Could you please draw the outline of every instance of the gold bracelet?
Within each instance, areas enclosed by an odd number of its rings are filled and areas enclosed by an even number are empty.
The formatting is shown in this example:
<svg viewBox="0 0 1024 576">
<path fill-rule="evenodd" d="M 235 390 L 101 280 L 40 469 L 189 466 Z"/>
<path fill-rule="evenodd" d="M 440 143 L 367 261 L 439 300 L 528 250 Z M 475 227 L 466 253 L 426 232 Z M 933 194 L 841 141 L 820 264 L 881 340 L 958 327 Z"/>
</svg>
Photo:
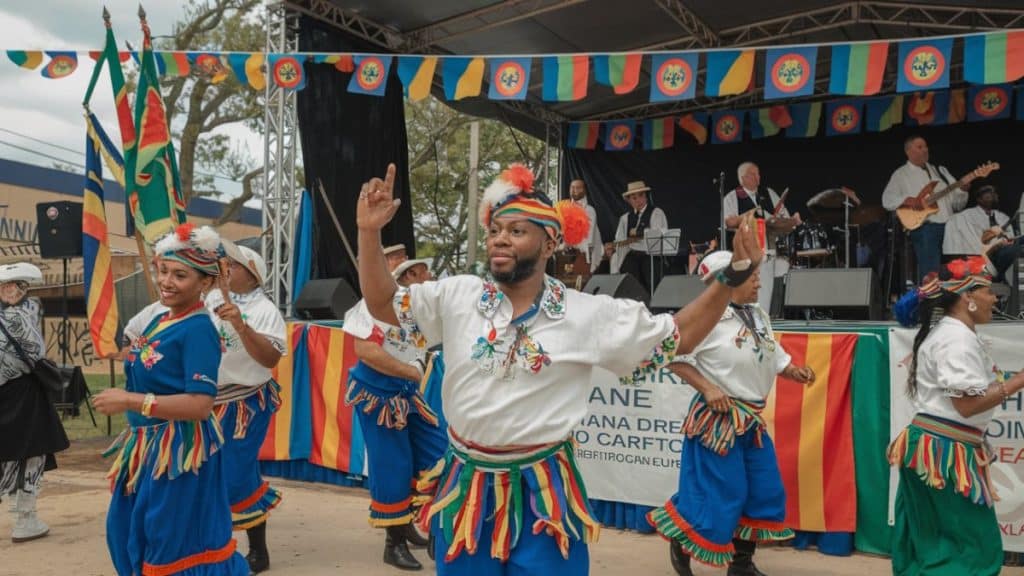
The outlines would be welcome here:
<svg viewBox="0 0 1024 576">
<path fill-rule="evenodd" d="M 144 397 L 142 405 L 141 414 L 146 417 L 150 417 L 152 413 L 153 409 L 157 405 L 156 396 L 152 393 L 147 393 Z"/>
</svg>

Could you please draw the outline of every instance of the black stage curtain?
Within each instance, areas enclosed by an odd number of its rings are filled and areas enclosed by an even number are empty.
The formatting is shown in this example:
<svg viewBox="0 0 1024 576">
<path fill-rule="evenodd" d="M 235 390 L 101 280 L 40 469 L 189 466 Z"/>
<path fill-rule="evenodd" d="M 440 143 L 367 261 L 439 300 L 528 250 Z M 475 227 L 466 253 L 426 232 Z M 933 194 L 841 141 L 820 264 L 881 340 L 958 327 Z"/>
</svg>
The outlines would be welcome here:
<svg viewBox="0 0 1024 576">
<path fill-rule="evenodd" d="M 396 163 L 395 195 L 403 202 L 393 221 L 382 233 L 383 244 L 404 243 L 411 257 L 415 255 L 410 192 L 408 178 L 408 151 L 402 86 L 397 76 L 397 67 L 392 65 L 386 94 L 384 98 L 349 93 L 347 89 L 351 74 L 339 72 L 332 64 L 305 64 L 308 85 L 297 95 L 297 109 L 306 182 L 315 202 L 314 235 L 315 258 L 314 275 L 319 278 L 342 277 L 358 292 L 359 287 L 355 267 L 349 258 L 318 192 L 318 180 L 322 183 L 353 251 L 357 251 L 357 231 L 355 221 L 355 208 L 362 183 L 376 176 L 383 177 L 388 163 Z M 373 52 L 374 47 L 344 35 L 311 18 L 302 17 L 299 35 L 300 51 Z"/>
<path fill-rule="evenodd" d="M 881 205 L 881 195 L 892 172 L 906 161 L 902 145 L 907 136 L 918 133 L 928 141 L 931 163 L 945 166 L 958 178 L 987 160 L 999 162 L 1002 168 L 978 183 L 994 184 L 1000 192 L 1002 211 L 1012 215 L 1017 209 L 1021 192 L 1019 184 L 1024 178 L 1024 164 L 1015 160 L 1014 144 L 1021 137 L 1021 124 L 1008 120 L 919 128 L 897 127 L 885 132 L 839 137 L 792 139 L 779 136 L 740 143 L 698 146 L 688 134 L 677 128 L 675 148 L 657 151 L 607 152 L 603 150 L 564 149 L 561 176 L 563 195 L 567 195 L 569 181 L 580 177 L 586 182 L 591 202 L 596 208 L 603 240 L 612 240 L 619 216 L 629 208 L 621 195 L 629 181 L 644 180 L 652 189 L 653 203 L 665 211 L 671 228 L 681 228 L 683 239 L 700 243 L 718 235 L 721 199 L 714 179 L 724 171 L 726 192 L 738 186 L 736 170 L 740 163 L 750 160 L 759 165 L 763 186 L 771 187 L 780 194 L 788 187 L 791 192 L 785 203 L 791 212 L 799 211 L 805 221 L 811 218 L 805 202 L 823 190 L 844 185 L 854 189 L 866 204 Z"/>
</svg>

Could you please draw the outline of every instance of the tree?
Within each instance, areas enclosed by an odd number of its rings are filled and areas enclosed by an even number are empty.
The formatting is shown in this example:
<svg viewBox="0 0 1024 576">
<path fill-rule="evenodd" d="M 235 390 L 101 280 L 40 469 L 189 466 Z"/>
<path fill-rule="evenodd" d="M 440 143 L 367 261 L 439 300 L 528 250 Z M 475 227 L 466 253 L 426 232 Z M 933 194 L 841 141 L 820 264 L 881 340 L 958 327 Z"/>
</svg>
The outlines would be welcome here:
<svg viewBox="0 0 1024 576">
<path fill-rule="evenodd" d="M 417 255 L 434 257 L 434 274 L 443 272 L 454 273 L 466 271 L 468 225 L 477 226 L 477 214 L 468 214 L 466 206 L 469 177 L 469 123 L 479 119 L 459 113 L 431 97 L 415 103 L 405 103 L 410 162 L 409 169 Z M 481 190 L 503 169 L 512 162 L 522 162 L 536 172 L 544 164 L 545 148 L 542 141 L 510 128 L 501 122 L 490 120 L 480 120 L 479 179 Z"/>
</svg>

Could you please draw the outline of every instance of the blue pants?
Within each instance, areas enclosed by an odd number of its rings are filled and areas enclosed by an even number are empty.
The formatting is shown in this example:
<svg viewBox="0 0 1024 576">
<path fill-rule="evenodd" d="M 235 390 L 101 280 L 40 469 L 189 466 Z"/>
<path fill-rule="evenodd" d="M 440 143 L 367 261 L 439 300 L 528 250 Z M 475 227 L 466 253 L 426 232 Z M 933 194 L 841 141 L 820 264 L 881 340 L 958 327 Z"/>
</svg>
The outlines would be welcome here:
<svg viewBox="0 0 1024 576">
<path fill-rule="evenodd" d="M 277 393 L 270 387 L 277 387 L 276 383 L 271 382 L 265 385 L 264 389 L 241 400 L 230 402 L 216 409 L 226 442 L 221 449 L 234 530 L 244 530 L 258 525 L 266 521 L 270 511 L 280 503 L 280 493 L 262 478 L 259 468 L 258 455 L 265 438 L 271 417 L 277 408 Z"/>
<path fill-rule="evenodd" d="M 523 529 L 506 563 L 490 557 L 490 546 L 494 524 L 492 517 L 494 502 L 489 502 L 479 536 L 480 548 L 472 555 L 463 550 L 451 563 L 443 561 L 449 546 L 436 516 L 431 527 L 435 539 L 434 546 L 437 572 L 437 576 L 587 576 L 589 572 L 589 552 L 587 543 L 574 539 L 570 542 L 568 559 L 563 558 L 555 539 L 544 532 L 534 535 L 531 529 L 537 517 L 529 504 L 523 504 Z M 525 503 L 530 496 L 525 481 L 520 488 Z M 490 493 L 493 482 L 488 481 L 485 493 Z"/>
<path fill-rule="evenodd" d="M 926 222 L 919 228 L 910 232 L 910 237 L 913 245 L 917 263 L 917 278 L 919 283 L 929 272 L 938 272 L 941 266 L 942 250 L 945 228 L 945 223 Z"/>
</svg>

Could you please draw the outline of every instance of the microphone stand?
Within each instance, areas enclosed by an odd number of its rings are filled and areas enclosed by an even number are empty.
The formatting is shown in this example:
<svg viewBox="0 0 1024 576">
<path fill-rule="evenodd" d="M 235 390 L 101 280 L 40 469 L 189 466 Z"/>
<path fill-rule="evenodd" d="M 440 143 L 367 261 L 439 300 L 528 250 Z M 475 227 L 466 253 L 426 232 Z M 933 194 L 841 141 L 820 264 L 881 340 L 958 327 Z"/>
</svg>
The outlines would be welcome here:
<svg viewBox="0 0 1024 576">
<path fill-rule="evenodd" d="M 722 250 L 727 249 L 726 239 L 725 206 L 725 195 L 724 180 L 725 172 L 721 171 L 718 180 L 720 200 L 720 245 Z"/>
</svg>

